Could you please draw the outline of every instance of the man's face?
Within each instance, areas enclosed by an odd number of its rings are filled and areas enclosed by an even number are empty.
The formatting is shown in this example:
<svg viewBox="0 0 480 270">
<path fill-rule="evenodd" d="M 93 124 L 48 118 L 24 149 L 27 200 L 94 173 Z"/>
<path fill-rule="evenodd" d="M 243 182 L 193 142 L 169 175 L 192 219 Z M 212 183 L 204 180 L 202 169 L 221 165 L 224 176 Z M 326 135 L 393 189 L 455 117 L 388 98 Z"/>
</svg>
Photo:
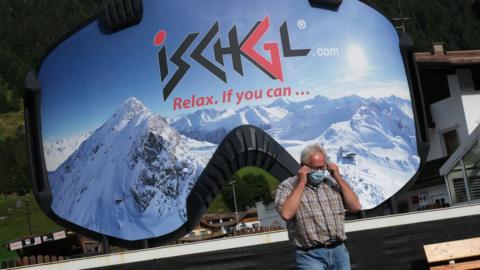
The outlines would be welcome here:
<svg viewBox="0 0 480 270">
<path fill-rule="evenodd" d="M 324 157 L 322 153 L 315 153 L 311 155 L 309 159 L 309 167 L 313 169 L 313 170 L 322 169 L 326 169 L 326 165 L 327 165 Z"/>
</svg>

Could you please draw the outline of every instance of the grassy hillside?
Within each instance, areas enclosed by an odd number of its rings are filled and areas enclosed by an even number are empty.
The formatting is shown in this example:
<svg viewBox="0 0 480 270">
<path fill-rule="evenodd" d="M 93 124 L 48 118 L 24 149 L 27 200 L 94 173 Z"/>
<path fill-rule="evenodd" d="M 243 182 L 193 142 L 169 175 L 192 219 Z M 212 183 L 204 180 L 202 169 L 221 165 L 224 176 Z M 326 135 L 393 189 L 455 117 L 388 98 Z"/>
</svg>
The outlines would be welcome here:
<svg viewBox="0 0 480 270">
<path fill-rule="evenodd" d="M 19 112 L 13 112 L 2 114 L 0 114 L 0 142 L 5 140 L 7 137 L 11 137 L 16 136 L 16 133 L 19 128 L 23 128 L 24 123 L 23 112 L 21 111 Z"/>
<path fill-rule="evenodd" d="M 21 187 L 29 191 L 30 185 L 28 178 L 28 167 L 26 142 L 24 126 L 23 112 L 8 112 L 10 113 L 0 114 L 0 194 L 11 194 L 18 191 Z"/>
<path fill-rule="evenodd" d="M 20 207 L 16 206 L 18 200 L 28 201 L 29 203 L 31 227 L 32 229 L 32 234 L 35 235 L 56 231 L 61 229 L 61 227 L 57 225 L 52 221 L 41 211 L 32 195 L 28 193 L 26 196 L 6 195 L 0 195 L 0 260 L 2 259 L 16 256 L 15 252 L 8 251 L 4 246 L 7 243 L 13 240 L 27 236 L 29 234 L 27 212 L 27 208 L 25 203 Z"/>
</svg>

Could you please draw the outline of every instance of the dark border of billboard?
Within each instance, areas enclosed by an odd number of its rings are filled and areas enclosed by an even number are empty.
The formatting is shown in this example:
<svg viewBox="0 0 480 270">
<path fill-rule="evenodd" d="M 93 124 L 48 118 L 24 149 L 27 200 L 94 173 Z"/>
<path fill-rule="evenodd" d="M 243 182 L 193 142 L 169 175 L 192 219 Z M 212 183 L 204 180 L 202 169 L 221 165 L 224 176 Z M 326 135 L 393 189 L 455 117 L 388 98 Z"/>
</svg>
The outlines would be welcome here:
<svg viewBox="0 0 480 270">
<path fill-rule="evenodd" d="M 229 133 L 218 147 L 194 186 L 187 199 L 187 222 L 175 231 L 159 237 L 131 241 L 109 236 L 86 229 L 64 219 L 55 214 L 51 209 L 52 195 L 49 184 L 43 151 L 41 128 L 40 106 L 41 87 L 36 75 L 43 62 L 52 50 L 80 29 L 93 21 L 97 21 L 103 29 L 107 29 L 108 34 L 139 23 L 141 19 L 141 14 L 132 17 L 126 22 L 120 21 L 116 24 L 107 28 L 104 24 L 108 7 L 117 5 L 123 0 L 112 0 L 100 9 L 96 14 L 74 27 L 58 39 L 43 56 L 39 65 L 27 74 L 25 80 L 24 107 L 26 135 L 30 167 L 30 176 L 35 197 L 42 211 L 59 225 L 94 239 L 107 243 L 128 248 L 145 248 L 163 244 L 181 237 L 189 232 L 194 227 L 208 207 L 225 185 L 229 177 L 244 166 L 256 166 L 265 170 L 278 179 L 285 179 L 295 174 L 299 164 L 286 151 L 282 146 L 261 129 L 249 125 L 237 127 Z M 413 43 L 408 34 L 401 32 L 399 36 L 399 45 L 410 90 L 416 131 L 417 151 L 420 158 L 420 168 L 422 168 L 428 152 L 425 109 L 413 49 Z M 393 22 L 379 9 L 367 0 L 358 0 L 368 5 L 387 18 L 394 28 Z M 398 193 L 410 188 L 418 176 L 419 170 Z M 141 4 L 140 0 L 126 0 L 122 3 Z M 332 9 L 328 6 L 320 6 L 311 3 L 312 8 L 321 8 Z M 368 212 L 384 206 L 389 200 L 374 208 L 364 211 Z"/>
</svg>

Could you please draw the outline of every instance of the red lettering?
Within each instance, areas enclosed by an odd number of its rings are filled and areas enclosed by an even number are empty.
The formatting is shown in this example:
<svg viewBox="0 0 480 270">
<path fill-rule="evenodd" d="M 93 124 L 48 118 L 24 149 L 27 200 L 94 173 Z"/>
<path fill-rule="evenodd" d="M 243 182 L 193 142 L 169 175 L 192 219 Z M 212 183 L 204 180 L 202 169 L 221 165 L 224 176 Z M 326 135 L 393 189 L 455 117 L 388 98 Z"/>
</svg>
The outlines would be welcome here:
<svg viewBox="0 0 480 270">
<path fill-rule="evenodd" d="M 201 107 L 205 105 L 204 102 L 205 101 L 204 97 L 199 97 L 201 98 L 197 99 L 196 106 Z"/>
<path fill-rule="evenodd" d="M 207 96 L 209 97 L 205 97 L 207 98 L 207 102 L 206 105 L 214 104 L 213 97 L 214 96 Z"/>
<path fill-rule="evenodd" d="M 184 100 L 183 101 L 183 108 L 188 108 L 186 109 L 190 108 L 190 100 L 186 99 Z"/>
<path fill-rule="evenodd" d="M 250 100 L 253 98 L 253 92 L 249 91 L 248 90 L 245 94 L 245 99 Z"/>
<path fill-rule="evenodd" d="M 274 90 L 271 88 L 270 88 L 267 90 L 267 96 L 270 97 L 275 97 L 270 93 Z"/>
<path fill-rule="evenodd" d="M 174 112 L 177 108 L 178 105 L 178 109 L 181 110 L 182 108 L 180 102 L 181 104 L 182 99 L 180 98 L 174 98 L 174 103 L 173 101 L 174 105 Z"/>
</svg>

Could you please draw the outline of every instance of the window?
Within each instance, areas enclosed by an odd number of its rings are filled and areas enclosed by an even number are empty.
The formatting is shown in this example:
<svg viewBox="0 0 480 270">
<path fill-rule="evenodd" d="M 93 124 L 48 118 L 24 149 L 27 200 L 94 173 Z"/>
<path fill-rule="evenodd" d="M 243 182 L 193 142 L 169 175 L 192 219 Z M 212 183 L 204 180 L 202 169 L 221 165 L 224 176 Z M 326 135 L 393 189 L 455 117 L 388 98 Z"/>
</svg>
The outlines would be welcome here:
<svg viewBox="0 0 480 270">
<path fill-rule="evenodd" d="M 453 71 L 449 69 L 420 69 L 421 81 L 422 88 L 425 93 L 428 93 L 424 96 L 427 105 L 431 105 L 431 104 L 450 97 L 450 93 L 447 76 L 453 73 Z"/>
<path fill-rule="evenodd" d="M 456 203 L 466 201 L 467 199 L 465 186 L 462 167 L 460 161 L 458 161 L 456 165 L 454 167 L 446 176 L 450 193 L 452 198 L 452 203 Z"/>
<path fill-rule="evenodd" d="M 472 68 L 472 78 L 474 83 L 474 87 L 476 91 L 480 91 L 480 66 L 477 66 Z"/>
<path fill-rule="evenodd" d="M 452 130 L 442 134 L 445 146 L 446 153 L 447 155 L 451 155 L 458 147 L 459 145 L 458 138 L 456 130 Z"/>
<path fill-rule="evenodd" d="M 457 163 L 453 169 L 448 172 L 446 178 L 449 188 L 449 192 L 452 198 L 452 203 L 455 203 L 473 200 L 480 200 L 480 141 L 477 141 L 465 154 Z"/>
<path fill-rule="evenodd" d="M 434 203 L 435 205 L 436 206 L 441 207 L 445 207 L 447 205 L 446 202 L 445 198 L 440 198 L 442 199 L 435 199 Z"/>
<path fill-rule="evenodd" d="M 461 178 L 456 178 L 452 179 L 454 192 L 455 194 L 456 202 L 463 202 L 468 200 L 466 191 L 465 184 L 463 177 Z"/>
<path fill-rule="evenodd" d="M 405 213 L 409 212 L 409 207 L 407 202 L 400 202 L 398 205 L 399 213 Z"/>
<path fill-rule="evenodd" d="M 471 200 L 480 200 L 480 142 L 476 142 L 472 147 L 465 155 L 463 158 L 466 174 L 468 186 L 468 190 L 470 195 Z"/>
</svg>

